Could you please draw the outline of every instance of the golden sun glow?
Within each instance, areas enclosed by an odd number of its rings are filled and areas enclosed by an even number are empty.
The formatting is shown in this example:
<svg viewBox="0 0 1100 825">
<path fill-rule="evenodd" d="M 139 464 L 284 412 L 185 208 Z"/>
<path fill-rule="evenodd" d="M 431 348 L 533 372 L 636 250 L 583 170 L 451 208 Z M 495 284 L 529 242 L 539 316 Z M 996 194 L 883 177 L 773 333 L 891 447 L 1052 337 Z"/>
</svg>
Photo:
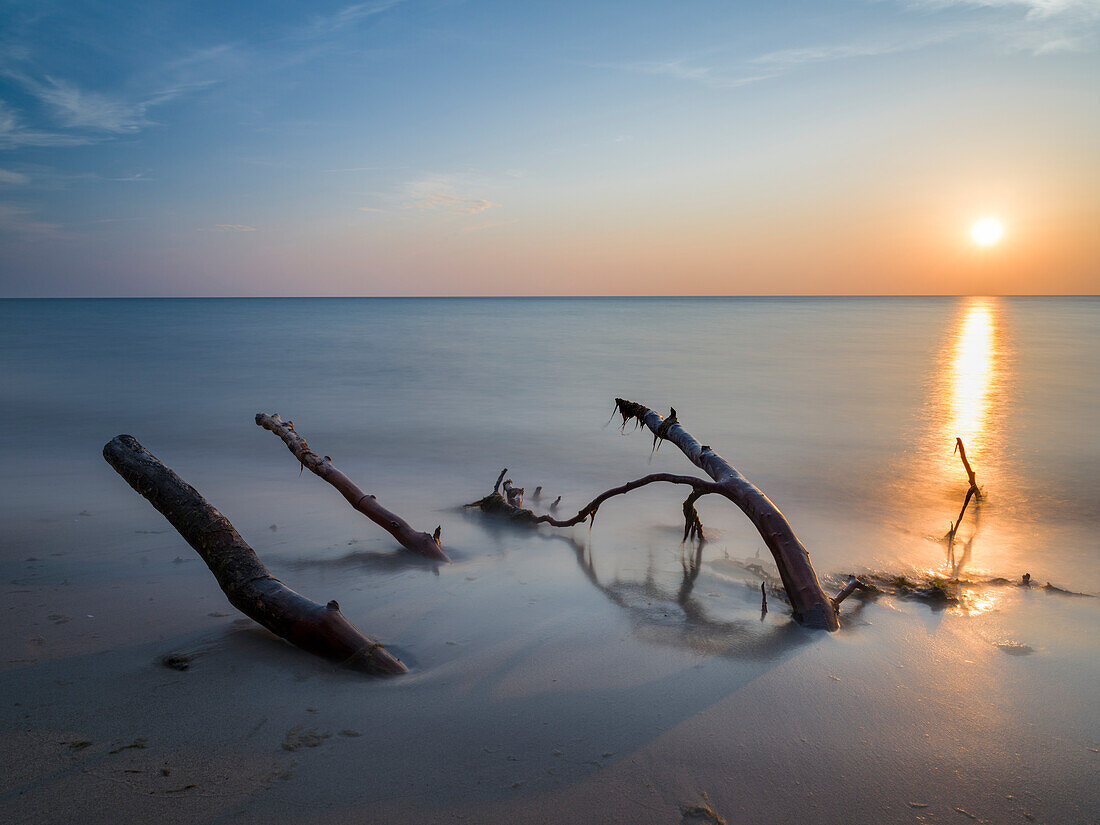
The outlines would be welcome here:
<svg viewBox="0 0 1100 825">
<path fill-rule="evenodd" d="M 973 224 L 970 230 L 971 239 L 979 246 L 991 246 L 999 242 L 1004 234 L 1004 224 L 995 217 L 984 217 Z"/>
<path fill-rule="evenodd" d="M 993 314 L 989 305 L 983 301 L 977 301 L 967 308 L 956 336 L 949 365 L 950 412 L 949 431 L 944 434 L 944 443 L 952 443 L 955 437 L 961 437 L 966 445 L 980 448 L 988 413 L 988 399 L 996 367 L 995 361 L 997 349 Z"/>
</svg>

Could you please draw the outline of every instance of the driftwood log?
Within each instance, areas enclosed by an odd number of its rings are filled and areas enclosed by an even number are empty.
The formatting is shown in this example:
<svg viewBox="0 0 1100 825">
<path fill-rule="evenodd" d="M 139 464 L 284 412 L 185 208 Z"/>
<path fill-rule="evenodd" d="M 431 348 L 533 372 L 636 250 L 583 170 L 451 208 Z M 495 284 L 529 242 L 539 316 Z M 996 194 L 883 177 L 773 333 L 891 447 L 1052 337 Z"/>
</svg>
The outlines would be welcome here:
<svg viewBox="0 0 1100 825">
<path fill-rule="evenodd" d="M 468 506 L 518 522 L 534 525 L 544 523 L 557 527 L 568 527 L 594 518 L 601 504 L 610 498 L 650 484 L 662 482 L 689 486 L 693 489 L 684 503 L 685 529 L 684 538 L 706 539 L 694 503 L 703 495 L 714 494 L 722 496 L 737 505 L 755 526 L 774 558 L 796 620 L 810 627 L 834 630 L 839 628 L 837 605 L 824 591 L 804 547 L 779 509 L 758 489 L 707 445 L 701 445 L 678 423 L 674 408 L 667 419 L 640 404 L 617 397 L 615 410 L 622 418 L 624 426 L 633 419 L 654 433 L 654 450 L 665 440 L 678 447 L 688 459 L 706 473 L 710 479 L 664 473 L 655 473 L 606 491 L 587 504 L 571 519 L 557 519 L 550 515 L 538 515 L 513 503 L 499 492 L 506 470 L 498 478 L 492 494 Z"/>
<path fill-rule="evenodd" d="M 278 435 L 302 465 L 338 490 L 355 509 L 390 533 L 404 548 L 431 559 L 443 562 L 451 561 L 440 544 L 441 525 L 431 534 L 415 530 L 404 519 L 381 506 L 374 495 L 367 494 L 339 470 L 334 467 L 329 456 L 319 457 L 294 429 L 293 422 L 283 421 L 277 413 L 272 415 L 258 413 L 255 417 L 256 424 Z M 518 492 L 522 499 L 522 489 Z"/>
<path fill-rule="evenodd" d="M 103 456 L 119 474 L 163 515 L 207 564 L 232 605 L 273 633 L 306 651 L 369 673 L 380 675 L 405 673 L 408 669 L 379 643 L 364 635 L 343 616 L 336 600 L 323 606 L 303 597 L 273 577 L 227 519 L 195 490 L 129 435 L 119 435 L 104 446 Z"/>
</svg>

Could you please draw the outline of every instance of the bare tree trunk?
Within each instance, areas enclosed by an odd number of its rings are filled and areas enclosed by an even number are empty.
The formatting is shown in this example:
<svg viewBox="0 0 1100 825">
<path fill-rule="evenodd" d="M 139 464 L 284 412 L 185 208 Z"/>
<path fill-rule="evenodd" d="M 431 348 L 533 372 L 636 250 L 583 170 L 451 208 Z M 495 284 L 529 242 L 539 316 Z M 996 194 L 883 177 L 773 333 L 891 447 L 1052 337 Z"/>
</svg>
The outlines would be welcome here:
<svg viewBox="0 0 1100 825">
<path fill-rule="evenodd" d="M 104 457 L 121 476 L 162 514 L 204 560 L 233 606 L 274 633 L 306 651 L 373 674 L 400 674 L 408 669 L 377 642 L 364 635 L 343 616 L 336 600 L 322 606 L 303 597 L 274 578 L 225 517 L 130 435 L 119 435 L 103 447 Z"/>
<path fill-rule="evenodd" d="M 785 589 L 797 619 L 808 626 L 834 630 L 840 627 L 834 603 L 824 592 L 806 550 L 779 509 L 756 487 L 707 445 L 702 445 L 677 422 L 674 408 L 667 420 L 645 406 L 617 397 L 615 406 L 625 424 L 633 418 L 653 432 L 655 448 L 661 440 L 669 441 L 679 448 L 690 461 L 704 471 L 715 483 L 714 491 L 736 504 L 756 527 L 775 560 Z"/>
<path fill-rule="evenodd" d="M 405 548 L 428 558 L 445 562 L 451 561 L 440 545 L 441 527 L 437 527 L 434 535 L 414 530 L 405 520 L 380 505 L 375 496 L 366 494 L 344 474 L 333 466 L 329 457 L 320 458 L 294 429 L 293 422 L 284 422 L 278 414 L 270 415 L 259 412 L 255 418 L 256 424 L 278 435 L 303 466 L 336 488 L 355 509 L 386 530 Z"/>
</svg>

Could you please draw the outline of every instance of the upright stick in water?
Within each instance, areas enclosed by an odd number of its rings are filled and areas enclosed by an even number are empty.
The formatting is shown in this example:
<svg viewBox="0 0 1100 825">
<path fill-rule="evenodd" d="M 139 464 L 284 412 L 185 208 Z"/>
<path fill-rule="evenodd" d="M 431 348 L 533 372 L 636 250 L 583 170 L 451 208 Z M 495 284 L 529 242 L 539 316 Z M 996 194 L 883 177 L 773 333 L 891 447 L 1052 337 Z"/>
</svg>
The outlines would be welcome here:
<svg viewBox="0 0 1100 825">
<path fill-rule="evenodd" d="M 980 501 L 981 494 L 977 484 L 975 474 L 967 458 L 965 448 L 960 437 L 957 437 L 955 450 L 959 453 L 963 466 L 967 474 L 971 490 Z"/>
</svg>

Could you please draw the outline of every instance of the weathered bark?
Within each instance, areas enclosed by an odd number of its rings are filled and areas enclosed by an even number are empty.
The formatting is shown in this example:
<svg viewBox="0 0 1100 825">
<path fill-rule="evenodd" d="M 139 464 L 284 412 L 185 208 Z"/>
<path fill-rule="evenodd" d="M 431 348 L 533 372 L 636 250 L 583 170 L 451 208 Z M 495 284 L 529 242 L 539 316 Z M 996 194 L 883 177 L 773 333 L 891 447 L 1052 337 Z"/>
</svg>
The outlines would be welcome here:
<svg viewBox="0 0 1100 825">
<path fill-rule="evenodd" d="M 274 578 L 226 518 L 197 492 L 129 435 L 119 435 L 103 447 L 104 457 L 119 474 L 167 519 L 207 564 L 232 605 L 274 633 L 306 651 L 369 673 L 381 675 L 406 673 L 408 669 L 379 643 L 364 635 L 343 616 L 336 600 L 323 606 L 305 598 Z"/>
<path fill-rule="evenodd" d="M 665 439 L 679 448 L 690 461 L 704 471 L 716 483 L 711 491 L 722 495 L 738 506 L 755 526 L 774 558 L 796 619 L 807 626 L 835 630 L 840 627 L 834 603 L 824 592 L 806 550 L 777 506 L 707 445 L 702 445 L 679 424 L 674 409 L 668 419 L 640 404 L 617 397 L 616 408 L 625 424 L 632 418 L 654 433 L 654 449 Z"/>
<path fill-rule="evenodd" d="M 374 495 L 368 495 L 344 474 L 333 466 L 329 457 L 319 457 L 294 429 L 293 422 L 284 422 L 278 414 L 270 415 L 259 412 L 255 417 L 256 424 L 278 435 L 303 466 L 336 488 L 355 509 L 386 530 L 406 549 L 437 561 L 450 562 L 449 558 L 442 548 L 440 542 L 441 527 L 437 527 L 433 535 L 413 529 L 405 520 L 380 505 Z"/>
</svg>

